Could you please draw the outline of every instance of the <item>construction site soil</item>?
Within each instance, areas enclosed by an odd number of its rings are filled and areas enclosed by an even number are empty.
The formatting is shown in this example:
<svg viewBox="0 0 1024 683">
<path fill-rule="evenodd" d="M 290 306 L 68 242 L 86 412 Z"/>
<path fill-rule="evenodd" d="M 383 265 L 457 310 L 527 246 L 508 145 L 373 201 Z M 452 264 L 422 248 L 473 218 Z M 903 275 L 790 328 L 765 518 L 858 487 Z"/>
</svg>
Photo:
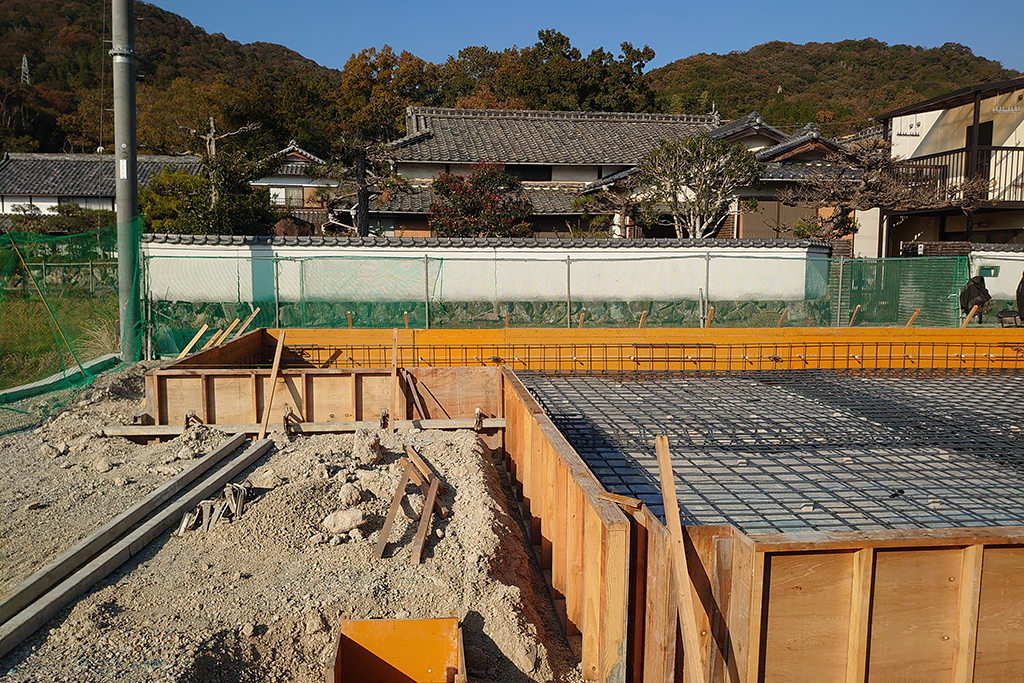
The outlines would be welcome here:
<svg viewBox="0 0 1024 683">
<path fill-rule="evenodd" d="M 506 480 L 475 432 L 380 432 L 380 459 L 353 456 L 353 435 L 273 436 L 275 447 L 234 481 L 253 485 L 242 517 L 180 535 L 164 534 L 0 661 L 1 681 L 322 681 L 340 619 L 458 617 L 463 625 L 467 668 L 472 681 L 581 681 L 578 663 L 569 650 L 536 563 L 528 553 L 516 507 L 510 506 Z M 0 596 L 10 595 L 20 582 L 224 441 L 228 435 L 197 425 L 172 441 L 144 446 L 99 435 L 102 426 L 129 423 L 143 399 L 143 365 L 98 378 L 69 408 L 37 429 L 0 436 Z M 382 560 L 374 557 L 374 546 L 402 473 L 399 458 L 405 443 L 413 444 L 448 486 L 440 501 L 452 511 L 444 520 L 435 515 L 421 564 L 410 564 L 410 549 L 423 496 L 411 485 Z M 365 524 L 347 533 L 327 532 L 322 522 L 335 511 L 360 508 Z"/>
</svg>

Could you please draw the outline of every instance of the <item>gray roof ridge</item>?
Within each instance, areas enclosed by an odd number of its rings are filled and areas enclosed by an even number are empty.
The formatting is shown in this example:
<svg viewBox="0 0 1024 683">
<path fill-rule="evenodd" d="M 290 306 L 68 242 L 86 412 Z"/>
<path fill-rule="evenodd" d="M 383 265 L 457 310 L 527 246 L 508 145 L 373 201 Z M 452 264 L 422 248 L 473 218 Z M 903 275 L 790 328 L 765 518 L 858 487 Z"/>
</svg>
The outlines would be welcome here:
<svg viewBox="0 0 1024 683">
<path fill-rule="evenodd" d="M 583 111 L 494 109 L 470 109 L 435 107 L 421 107 L 409 106 L 409 116 L 441 116 L 451 118 L 498 118 L 592 120 L 631 121 L 652 121 L 710 123 L 717 119 L 714 115 L 671 114 L 632 112 L 605 112 Z M 416 131 L 421 133 L 426 131 Z"/>
<path fill-rule="evenodd" d="M 20 160 L 44 160 L 67 161 L 112 161 L 116 158 L 114 154 L 79 153 L 49 152 L 7 152 L 4 157 L 11 159 Z M 202 160 L 196 155 L 183 154 L 179 155 L 173 154 L 140 154 L 136 157 L 142 161 L 162 161 L 181 160 L 198 162 Z"/>
</svg>

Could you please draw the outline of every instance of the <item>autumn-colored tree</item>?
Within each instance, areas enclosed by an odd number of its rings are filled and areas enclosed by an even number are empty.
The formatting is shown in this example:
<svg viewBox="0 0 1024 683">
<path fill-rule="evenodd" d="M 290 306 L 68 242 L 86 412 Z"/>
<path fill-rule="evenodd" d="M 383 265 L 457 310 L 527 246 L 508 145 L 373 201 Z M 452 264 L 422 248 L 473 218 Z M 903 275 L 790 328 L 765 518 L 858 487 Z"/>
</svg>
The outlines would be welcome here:
<svg viewBox="0 0 1024 683">
<path fill-rule="evenodd" d="M 658 216 L 666 211 L 678 238 L 702 238 L 715 236 L 728 214 L 738 188 L 757 185 L 765 166 L 745 146 L 704 135 L 698 135 L 678 140 L 663 140 L 639 164 L 639 182 L 645 207 L 649 215 Z"/>
<path fill-rule="evenodd" d="M 435 198 L 429 209 L 428 226 L 437 236 L 452 237 L 517 237 L 532 235 L 528 220 L 532 212 L 532 207 L 523 190 L 519 179 L 505 172 L 503 164 L 487 162 L 479 162 L 473 166 L 471 173 L 467 176 L 445 173 L 440 175 L 431 185 Z"/>
</svg>

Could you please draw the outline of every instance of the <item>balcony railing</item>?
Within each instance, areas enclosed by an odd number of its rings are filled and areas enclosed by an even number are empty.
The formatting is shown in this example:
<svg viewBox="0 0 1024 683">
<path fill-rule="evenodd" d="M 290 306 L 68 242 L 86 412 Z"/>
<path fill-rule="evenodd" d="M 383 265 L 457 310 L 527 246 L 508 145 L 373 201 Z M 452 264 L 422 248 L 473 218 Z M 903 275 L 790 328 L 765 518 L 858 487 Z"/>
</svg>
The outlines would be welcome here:
<svg viewBox="0 0 1024 683">
<path fill-rule="evenodd" d="M 976 159 L 972 164 L 970 149 L 966 148 L 906 159 L 901 162 L 901 175 L 906 181 L 922 187 L 942 189 L 958 185 L 976 174 L 989 179 L 990 185 L 987 201 L 994 203 L 1005 202 L 1024 202 L 1024 148 L 983 146 L 978 148 Z"/>
</svg>

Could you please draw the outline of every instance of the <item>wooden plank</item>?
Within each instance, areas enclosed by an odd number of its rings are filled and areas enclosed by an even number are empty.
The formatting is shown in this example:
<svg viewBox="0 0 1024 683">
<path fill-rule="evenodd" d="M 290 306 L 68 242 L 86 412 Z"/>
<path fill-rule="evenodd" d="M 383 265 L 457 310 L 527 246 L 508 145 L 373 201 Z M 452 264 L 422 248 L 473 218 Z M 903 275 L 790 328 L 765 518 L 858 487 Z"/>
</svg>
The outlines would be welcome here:
<svg viewBox="0 0 1024 683">
<path fill-rule="evenodd" d="M 984 546 L 976 544 L 964 548 L 962 552 L 959 599 L 958 604 L 958 630 L 954 655 L 953 676 L 953 683 L 971 683 L 975 680 L 974 671 L 977 640 L 984 551 Z"/>
<path fill-rule="evenodd" d="M 603 666 L 601 680 L 607 683 L 626 683 L 627 676 L 629 571 L 630 542 L 628 522 L 601 527 L 605 537 L 602 547 L 603 578 L 604 592 L 602 600 L 601 654 Z"/>
<path fill-rule="evenodd" d="M 103 552 L 34 603 L 0 626 L 0 657 L 4 656 L 30 635 L 43 626 L 62 609 L 105 578 L 129 559 L 139 553 L 153 540 L 177 523 L 184 512 L 192 509 L 202 500 L 222 489 L 224 485 L 243 471 L 270 449 L 273 444 L 270 440 L 262 440 L 255 443 L 184 496 L 165 508 Z"/>
<path fill-rule="evenodd" d="M 542 533 L 542 518 L 544 514 L 544 497 L 545 475 L 544 454 L 543 447 L 546 441 L 544 435 L 540 429 L 532 429 L 529 447 L 531 463 L 531 504 L 530 508 L 531 518 L 531 543 L 535 546 L 543 546 Z M 543 570 L 550 568 L 542 563 Z"/>
<path fill-rule="evenodd" d="M 922 308 L 916 308 L 915 310 L 904 327 L 908 328 L 912 327 Z"/>
<path fill-rule="evenodd" d="M 729 683 L 744 683 L 751 680 L 747 675 L 749 656 L 748 646 L 749 642 L 750 610 L 752 602 L 752 584 L 755 572 L 754 563 L 755 553 L 753 544 L 748 537 L 738 530 L 733 531 L 732 577 L 731 596 L 727 620 L 731 650 L 726 663 Z"/>
<path fill-rule="evenodd" d="M 280 367 L 280 362 L 285 340 L 285 331 L 281 330 L 279 333 L 268 389 L 268 394 L 264 397 L 265 406 L 261 426 L 257 437 L 262 440 L 265 436 L 271 413 L 273 399 L 275 392 L 276 384 Z"/>
<path fill-rule="evenodd" d="M 176 358 L 177 361 L 185 357 L 202 336 L 209 328 L 208 324 L 204 324 L 194 336 L 191 340 Z"/>
<path fill-rule="evenodd" d="M 603 596 L 603 537 L 601 520 L 596 510 L 587 504 L 584 509 L 583 593 L 582 636 L 582 675 L 584 680 L 599 680 L 602 669 L 601 636 L 602 620 L 601 607 Z"/>
<path fill-rule="evenodd" d="M 584 496 L 575 481 L 570 477 L 567 481 L 568 508 L 566 522 L 566 580 L 564 592 L 566 604 L 567 634 L 571 636 L 580 634 L 582 629 L 584 594 L 584 526 L 585 522 L 584 511 Z"/>
<path fill-rule="evenodd" d="M 201 347 L 201 351 L 205 351 L 213 345 L 219 339 L 221 331 L 219 328 L 208 341 Z"/>
<path fill-rule="evenodd" d="M 1024 659 L 1021 655 L 1024 650 L 1024 583 L 1021 579 L 1024 574 L 1024 547 L 985 547 L 974 671 L 974 678 L 978 681 L 1024 681 Z"/>
<path fill-rule="evenodd" d="M 567 546 L 567 512 L 568 502 L 567 486 L 568 472 L 566 466 L 558 458 L 552 458 L 552 465 L 554 477 L 552 492 L 552 515 L 551 534 L 552 556 L 551 564 L 552 576 L 552 586 L 556 599 L 564 597 L 566 584 L 567 562 L 566 558 Z"/>
<path fill-rule="evenodd" d="M 600 499 L 609 501 L 629 510 L 637 510 L 643 506 L 643 501 L 638 499 L 613 493 L 608 491 L 604 491 L 599 494 Z"/>
<path fill-rule="evenodd" d="M 252 312 L 246 319 L 241 326 L 232 341 L 241 337 L 245 332 L 248 327 L 255 318 L 257 314 L 261 311 L 261 307 L 257 307 Z"/>
<path fill-rule="evenodd" d="M 419 564 L 427 535 L 429 531 L 433 508 L 436 501 L 440 481 L 436 477 L 432 479 L 426 499 L 420 515 L 419 525 L 412 544 L 411 555 L 410 560 L 411 564 Z"/>
<path fill-rule="evenodd" d="M 960 326 L 960 329 L 965 329 L 979 310 L 979 306 L 975 304 L 972 308 L 969 313 Z"/>
<path fill-rule="evenodd" d="M 684 667 L 690 680 L 695 682 L 703 680 L 706 663 L 703 650 L 700 645 L 694 606 L 691 596 L 691 588 L 675 483 L 667 435 L 657 435 L 655 441 L 665 514 L 671 540 L 670 545 L 670 554 L 674 572 L 677 606 L 682 627 L 684 647 Z"/>
<path fill-rule="evenodd" d="M 1024 545 L 1024 526 L 1011 527 L 993 527 L 934 529 L 879 530 L 856 532 L 806 532 L 787 534 L 754 535 L 750 537 L 758 550 L 773 552 L 794 552 L 834 550 L 846 550 L 862 548 L 893 549 L 923 547 L 952 547 L 959 548 L 979 543 L 986 545 Z"/>
<path fill-rule="evenodd" d="M 419 487 L 426 497 L 428 493 L 431 485 L 431 481 L 421 475 L 414 466 L 410 471 L 410 477 L 414 484 Z M 440 499 L 435 498 L 434 507 L 437 511 L 440 517 L 447 518 L 450 512 L 443 504 Z M 412 463 L 402 455 L 399 460 L 403 468 Z M 440 481 L 436 479 L 433 481 Z"/>
<path fill-rule="evenodd" d="M 410 460 L 427 482 L 432 483 L 435 479 L 440 482 L 440 478 L 431 466 L 426 462 L 412 445 L 408 443 L 403 447 Z M 443 483 L 439 483 L 439 493 L 443 496 L 446 492 L 446 488 Z"/>
<path fill-rule="evenodd" d="M 417 388 L 415 378 L 413 375 L 403 368 L 402 370 L 408 389 L 413 401 L 414 406 L 419 415 L 420 419 L 429 419 L 429 414 L 421 396 Z"/>
<path fill-rule="evenodd" d="M 673 599 L 674 581 L 667 529 L 646 509 L 645 515 L 648 540 L 647 585 L 645 608 L 645 642 L 643 654 L 644 670 L 643 683 L 659 683 L 672 680 L 675 668 L 677 617 Z"/>
<path fill-rule="evenodd" d="M 749 592 L 750 598 L 746 639 L 746 671 L 743 680 L 755 683 L 760 681 L 763 661 L 764 635 L 766 624 L 765 616 L 766 580 L 766 554 L 755 549 L 753 553 L 751 583 Z"/>
<path fill-rule="evenodd" d="M 536 535 L 533 529 L 532 519 L 534 514 L 533 507 L 533 471 L 534 467 L 533 446 L 533 433 L 536 428 L 536 422 L 533 416 L 527 415 L 524 421 L 524 427 L 522 449 L 522 500 L 524 520 L 531 537 L 528 541 L 532 544 L 536 539 Z"/>
<path fill-rule="evenodd" d="M 220 346 L 225 341 L 227 337 L 231 332 L 238 324 L 240 320 L 239 318 L 235 318 L 229 326 L 224 332 L 214 346 Z"/>
<path fill-rule="evenodd" d="M 787 683 L 797 680 L 809 680 L 840 683 L 847 680 L 846 662 L 851 629 L 850 622 L 853 553 L 804 553 L 773 555 L 769 557 L 768 590 L 763 670 L 763 683 Z"/>
<path fill-rule="evenodd" d="M 243 444 L 246 435 L 236 433 L 208 454 L 155 490 L 138 503 L 105 524 L 19 584 L 12 595 L 0 603 L 0 624 L 5 622 L 18 612 L 91 559 L 103 549 L 212 467 Z"/>
<path fill-rule="evenodd" d="M 871 620 L 869 683 L 951 680 L 958 627 L 959 584 L 962 551 L 958 548 L 942 549 L 886 550 L 877 552 L 875 562 L 875 578 Z"/>
<path fill-rule="evenodd" d="M 710 576 L 712 590 L 716 608 L 711 626 L 713 642 L 717 645 L 712 652 L 709 680 L 713 683 L 725 683 L 729 680 L 728 673 L 728 663 L 733 657 L 732 648 L 727 619 L 732 599 L 732 590 L 733 547 L 735 543 L 730 529 L 726 536 L 715 536 L 714 541 L 715 561 Z"/>
<path fill-rule="evenodd" d="M 101 429 L 104 436 L 118 436 L 128 438 L 157 438 L 178 436 L 185 431 L 184 425 L 109 425 Z M 376 429 L 379 425 L 379 421 L 362 421 L 295 423 L 289 427 L 292 432 L 298 434 L 320 434 L 353 432 L 361 428 Z M 472 429 L 477 421 L 470 419 L 457 420 L 401 420 L 397 422 L 398 428 L 407 429 L 461 430 Z M 257 435 L 262 425 L 260 423 L 218 424 L 212 425 L 223 431 L 234 433 L 241 432 L 251 435 Z M 488 431 L 504 429 L 506 425 L 506 418 L 488 418 L 483 421 L 483 430 Z"/>
<path fill-rule="evenodd" d="M 401 501 L 405 495 L 405 489 L 410 480 L 412 467 L 411 463 L 407 463 L 402 476 L 394 494 L 391 506 L 385 520 L 376 544 L 375 543 L 374 556 L 378 559 L 382 559 L 394 520 L 401 505 Z"/>
<path fill-rule="evenodd" d="M 546 441 L 540 444 L 541 480 L 541 566 L 545 569 L 552 569 L 553 559 L 555 503 L 554 499 L 555 487 L 555 462 L 556 458 L 550 446 Z"/>
<path fill-rule="evenodd" d="M 864 683 L 867 673 L 870 624 L 871 593 L 874 576 L 874 550 L 868 548 L 853 551 L 851 595 L 846 664 L 846 683 Z"/>
</svg>

